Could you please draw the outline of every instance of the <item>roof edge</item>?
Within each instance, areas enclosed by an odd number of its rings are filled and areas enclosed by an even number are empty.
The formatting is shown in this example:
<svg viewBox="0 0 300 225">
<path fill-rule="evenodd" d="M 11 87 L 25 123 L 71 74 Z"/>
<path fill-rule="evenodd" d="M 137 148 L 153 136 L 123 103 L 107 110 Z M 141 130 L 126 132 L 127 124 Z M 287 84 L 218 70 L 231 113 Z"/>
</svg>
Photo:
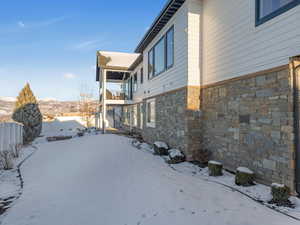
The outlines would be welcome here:
<svg viewBox="0 0 300 225">
<path fill-rule="evenodd" d="M 153 39 L 157 34 L 166 24 L 173 16 L 177 11 L 183 4 L 186 1 L 184 0 L 168 0 L 168 1 L 160 12 L 158 16 L 156 17 L 154 21 L 151 25 L 149 29 L 143 37 L 141 41 L 139 43 L 134 52 L 137 53 L 141 53 L 144 49 Z M 159 24 L 165 15 L 168 11 L 169 9 L 170 13 L 169 11 L 169 16 L 162 24 L 162 28 L 158 27 Z M 174 6 L 175 9 L 171 10 L 171 6 Z M 150 41 L 148 40 L 151 39 Z"/>
</svg>

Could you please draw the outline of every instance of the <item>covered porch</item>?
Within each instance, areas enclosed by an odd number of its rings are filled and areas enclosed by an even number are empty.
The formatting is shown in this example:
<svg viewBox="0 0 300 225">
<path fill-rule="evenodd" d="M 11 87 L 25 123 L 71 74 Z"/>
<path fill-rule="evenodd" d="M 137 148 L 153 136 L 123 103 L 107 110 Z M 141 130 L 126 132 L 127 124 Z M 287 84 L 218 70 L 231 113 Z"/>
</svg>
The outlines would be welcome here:
<svg viewBox="0 0 300 225">
<path fill-rule="evenodd" d="M 97 51 L 96 77 L 96 81 L 99 82 L 99 116 L 102 124 L 101 129 L 102 127 L 104 134 L 107 127 L 106 123 L 107 119 L 107 106 L 116 106 L 132 104 L 133 95 L 132 90 L 132 81 L 130 78 L 131 72 L 132 74 L 132 69 L 137 61 L 141 60 L 141 54 L 117 52 Z"/>
</svg>

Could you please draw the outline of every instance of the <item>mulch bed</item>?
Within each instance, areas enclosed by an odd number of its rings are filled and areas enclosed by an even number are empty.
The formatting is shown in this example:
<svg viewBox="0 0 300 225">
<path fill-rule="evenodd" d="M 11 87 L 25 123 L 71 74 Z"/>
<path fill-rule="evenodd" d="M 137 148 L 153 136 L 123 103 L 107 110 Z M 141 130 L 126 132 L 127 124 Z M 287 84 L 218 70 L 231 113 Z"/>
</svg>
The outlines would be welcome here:
<svg viewBox="0 0 300 225">
<path fill-rule="evenodd" d="M 47 137 L 47 141 L 49 142 L 60 141 L 65 140 L 72 139 L 72 136 L 55 136 L 51 137 Z"/>
</svg>

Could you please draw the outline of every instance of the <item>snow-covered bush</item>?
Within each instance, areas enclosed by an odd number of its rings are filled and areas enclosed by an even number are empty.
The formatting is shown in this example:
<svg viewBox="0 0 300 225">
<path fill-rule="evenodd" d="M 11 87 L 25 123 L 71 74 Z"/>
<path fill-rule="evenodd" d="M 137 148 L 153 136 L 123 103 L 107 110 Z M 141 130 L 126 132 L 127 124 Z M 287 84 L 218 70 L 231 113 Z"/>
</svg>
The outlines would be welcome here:
<svg viewBox="0 0 300 225">
<path fill-rule="evenodd" d="M 21 144 L 12 144 L 14 145 L 10 145 L 10 151 L 12 155 L 13 158 L 18 158 L 20 155 L 20 153 L 22 146 Z"/>
<path fill-rule="evenodd" d="M 14 165 L 13 161 L 13 157 L 11 151 L 5 150 L 4 151 L 0 151 L 0 160 L 1 168 L 5 169 L 3 170 L 8 170 L 13 169 Z"/>
<path fill-rule="evenodd" d="M 209 176 L 222 176 L 223 174 L 223 167 L 222 163 L 215 161 L 210 161 L 208 162 Z"/>
<path fill-rule="evenodd" d="M 168 145 L 164 142 L 158 141 L 156 141 L 153 146 L 154 148 L 154 150 L 155 154 L 160 155 L 168 155 L 168 151 L 169 149 Z"/>
<path fill-rule="evenodd" d="M 240 167 L 238 168 L 237 169 L 235 179 L 235 183 L 238 185 L 245 186 L 249 186 L 254 185 L 254 172 L 249 169 L 245 167 Z"/>
<path fill-rule="evenodd" d="M 169 157 L 168 163 L 173 164 L 175 164 L 180 163 L 185 161 L 185 156 L 180 150 L 176 149 L 171 149 L 168 151 Z"/>
</svg>

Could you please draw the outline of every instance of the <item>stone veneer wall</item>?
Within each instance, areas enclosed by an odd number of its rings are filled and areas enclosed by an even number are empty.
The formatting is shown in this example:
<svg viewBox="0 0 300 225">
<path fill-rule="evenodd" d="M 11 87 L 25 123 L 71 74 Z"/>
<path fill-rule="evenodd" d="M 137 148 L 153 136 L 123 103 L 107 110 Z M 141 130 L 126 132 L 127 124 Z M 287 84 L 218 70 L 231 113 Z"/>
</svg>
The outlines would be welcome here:
<svg viewBox="0 0 300 225">
<path fill-rule="evenodd" d="M 201 123 L 203 133 L 202 146 L 212 152 L 212 158 L 223 162 L 226 168 L 234 171 L 238 166 L 245 166 L 255 171 L 258 179 L 267 183 L 274 182 L 286 183 L 289 187 L 294 188 L 294 179 L 295 162 L 293 156 L 294 152 L 293 117 L 293 94 L 291 86 L 291 77 L 288 69 L 280 69 L 282 70 L 255 76 L 247 76 L 241 79 L 224 82 L 201 90 L 202 94 L 201 101 L 202 116 Z"/>
<path fill-rule="evenodd" d="M 184 88 L 154 97 L 155 98 L 156 122 L 155 128 L 147 127 L 146 122 L 146 109 L 144 115 L 144 128 L 142 132 L 143 137 L 147 142 L 152 143 L 156 141 L 163 141 L 167 143 L 170 147 L 179 149 L 186 152 L 185 145 L 186 147 L 186 131 L 185 127 L 186 123 L 185 116 L 186 112 L 186 108 L 187 90 Z M 146 106 L 147 100 L 144 100 L 144 106 Z"/>
<path fill-rule="evenodd" d="M 146 142 L 153 143 L 156 141 L 165 141 L 170 147 L 179 149 L 185 153 L 188 160 L 193 160 L 200 146 L 200 118 L 199 103 L 200 87 L 186 87 L 172 91 L 153 97 L 155 100 L 156 120 L 156 124 L 155 128 L 147 127 L 146 120 L 146 105 L 147 99 L 137 105 L 143 104 L 143 129 L 139 130 L 140 124 L 140 112 L 138 106 L 138 128 L 133 128 L 133 131 L 141 133 Z M 128 130 L 129 127 L 123 124 L 122 127 Z"/>
</svg>

